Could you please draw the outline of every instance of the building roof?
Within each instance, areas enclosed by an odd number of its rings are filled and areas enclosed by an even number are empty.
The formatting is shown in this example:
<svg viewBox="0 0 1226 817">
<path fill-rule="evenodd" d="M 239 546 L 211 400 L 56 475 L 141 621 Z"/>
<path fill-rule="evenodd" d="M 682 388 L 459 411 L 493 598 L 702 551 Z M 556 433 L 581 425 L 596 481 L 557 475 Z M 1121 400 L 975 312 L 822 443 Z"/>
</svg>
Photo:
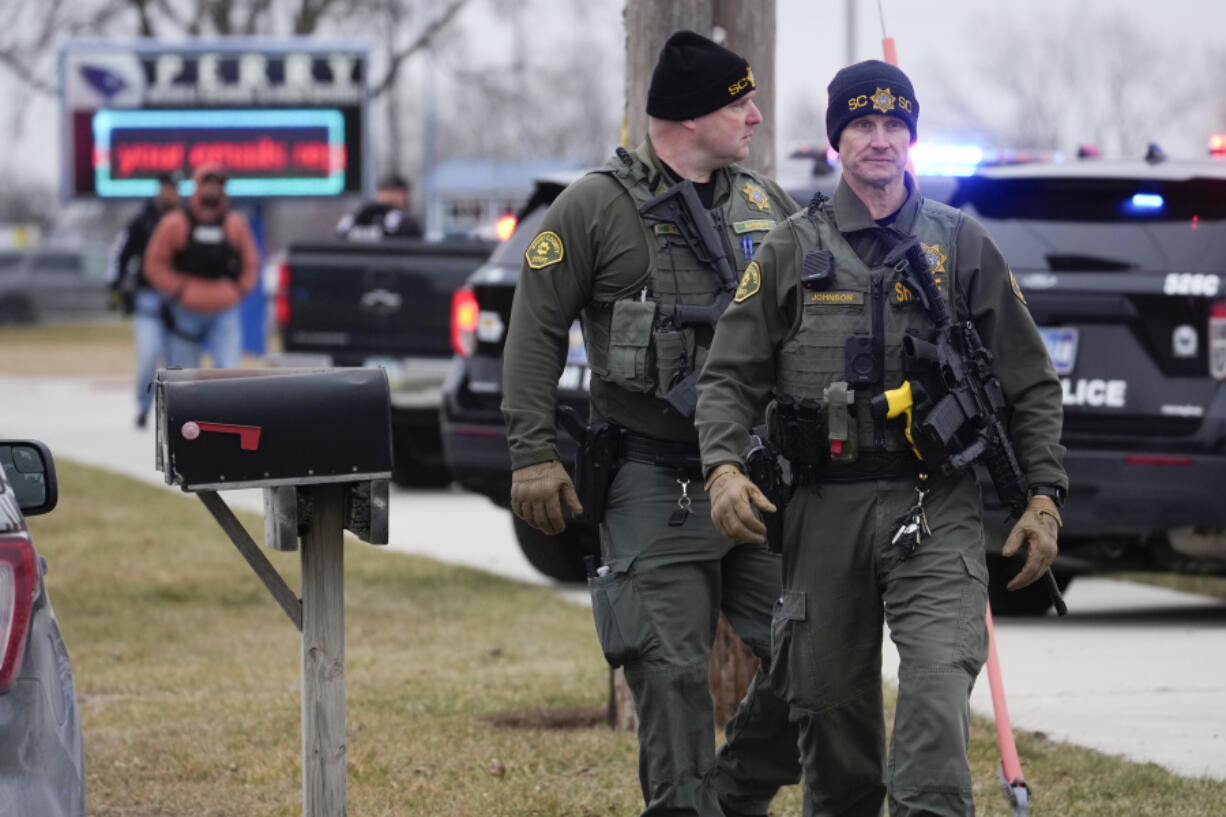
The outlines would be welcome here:
<svg viewBox="0 0 1226 817">
<path fill-rule="evenodd" d="M 531 191 L 538 178 L 550 176 L 559 172 L 585 167 L 588 163 L 579 159 L 553 159 L 502 160 L 482 159 L 451 160 L 440 164 L 427 174 L 427 182 L 435 194 L 482 193 L 496 194 L 504 192 L 521 195 Z"/>
</svg>

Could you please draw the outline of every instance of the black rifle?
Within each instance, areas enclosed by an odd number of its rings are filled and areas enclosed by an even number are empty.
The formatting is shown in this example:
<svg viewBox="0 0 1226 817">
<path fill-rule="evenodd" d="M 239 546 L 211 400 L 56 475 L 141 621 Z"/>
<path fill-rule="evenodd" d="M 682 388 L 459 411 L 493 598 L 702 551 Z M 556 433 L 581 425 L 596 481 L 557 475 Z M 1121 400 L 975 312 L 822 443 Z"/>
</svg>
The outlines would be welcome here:
<svg viewBox="0 0 1226 817">
<path fill-rule="evenodd" d="M 561 405 L 556 408 L 557 421 L 577 443 L 574 480 L 576 494 L 584 510 L 579 519 L 598 524 L 602 519 L 609 488 L 619 463 L 620 429 L 612 424 L 589 425 L 582 420 L 576 410 L 569 406 Z"/>
<path fill-rule="evenodd" d="M 928 387 L 913 390 L 917 421 L 909 429 L 917 455 L 948 473 L 962 471 L 978 460 L 985 466 L 999 498 L 1014 519 L 1025 511 L 1029 498 L 1029 485 L 1000 416 L 1006 409 L 1004 391 L 992 368 L 993 357 L 970 320 L 954 324 L 916 236 L 910 234 L 894 245 L 883 263 L 901 273 L 935 322 L 937 331 L 934 344 L 908 334 L 903 341 L 905 365 L 927 373 Z M 1050 567 L 1042 578 L 1059 615 L 1067 615 L 1067 610 Z M 879 413 L 883 395 L 874 399 Z"/>
<path fill-rule="evenodd" d="M 746 457 L 747 476 L 777 508 L 776 512 L 759 511 L 766 530 L 766 545 L 771 552 L 781 553 L 783 541 L 783 518 L 789 495 L 788 486 L 784 478 L 778 450 L 770 441 L 765 428 L 755 428 L 751 436 L 751 444 Z"/>
<path fill-rule="evenodd" d="M 704 305 L 675 303 L 670 318 L 673 325 L 679 328 L 704 324 L 713 328 L 731 301 L 738 284 L 736 271 L 730 259 L 726 243 L 713 227 L 706 209 L 702 206 L 692 181 L 683 180 L 639 207 L 640 216 L 647 222 L 660 222 L 674 225 L 700 262 L 713 268 L 720 280 L 720 292 L 712 303 Z M 698 370 L 692 370 L 669 390 L 664 399 L 683 417 L 692 417 L 696 408 Z"/>
</svg>

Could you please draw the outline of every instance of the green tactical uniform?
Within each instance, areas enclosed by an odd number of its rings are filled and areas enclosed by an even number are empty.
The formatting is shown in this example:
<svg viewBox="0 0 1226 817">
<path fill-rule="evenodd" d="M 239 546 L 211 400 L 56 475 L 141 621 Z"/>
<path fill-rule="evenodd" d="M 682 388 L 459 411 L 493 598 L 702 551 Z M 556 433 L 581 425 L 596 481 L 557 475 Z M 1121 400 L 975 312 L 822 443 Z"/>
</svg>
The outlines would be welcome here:
<svg viewBox="0 0 1226 817">
<path fill-rule="evenodd" d="M 632 154 L 622 151 L 604 167 L 569 186 L 551 207 L 527 253 L 516 290 L 505 353 L 503 406 L 514 470 L 555 459 L 555 390 L 564 364 L 569 326 L 580 314 L 591 371 L 592 419 L 614 423 L 649 446 L 690 452 L 690 472 L 633 461 L 623 462 L 611 485 L 601 530 L 602 558 L 610 571 L 592 581 L 594 616 L 604 652 L 612 665 L 623 664 L 640 716 L 640 780 L 648 814 L 722 815 L 716 797 L 743 814 L 764 814 L 778 787 L 799 779 L 795 726 L 761 670 L 726 732 L 727 742 L 716 759 L 708 664 L 720 611 L 768 668 L 771 610 L 779 589 L 779 560 L 762 547 L 738 545 L 715 531 L 698 469 L 697 437 L 691 420 L 676 413 L 662 398 L 673 381 L 704 360 L 713 335 L 710 326 L 675 328 L 666 320 L 672 303 L 709 304 L 721 286 L 715 272 L 701 263 L 671 224 L 647 224 L 637 207 L 669 186 L 660 162 L 647 141 Z M 798 207 L 774 182 L 735 165 L 715 172 L 711 216 L 717 232 L 727 237 L 738 276 L 768 230 Z M 693 513 L 680 527 L 668 526 L 687 478 Z"/>
<path fill-rule="evenodd" d="M 924 505 L 932 532 L 908 558 L 892 541 L 899 515 L 916 502 L 917 465 L 899 422 L 875 426 L 867 405 L 874 389 L 855 389 L 845 438 L 857 447 L 859 462 L 895 463 L 891 474 L 840 462 L 799 481 L 784 516 L 784 591 L 774 613 L 774 680 L 801 726 L 802 761 L 805 767 L 805 815 L 877 815 L 887 790 L 892 815 L 966 815 L 974 812 L 967 756 L 968 695 L 986 656 L 986 567 L 979 491 L 973 475 L 930 480 Z M 727 461 L 743 466 L 749 427 L 760 422 L 773 392 L 820 400 L 827 386 L 847 379 L 845 343 L 853 333 L 869 337 L 878 323 L 883 388 L 902 384 L 902 337 L 908 331 L 931 339 L 935 327 L 918 298 L 895 271 L 880 265 L 890 247 L 860 199 L 843 183 L 832 198 L 816 204 L 770 232 L 720 324 L 700 382 L 697 420 L 705 471 Z M 971 318 L 995 358 L 995 368 L 1012 409 L 1011 438 L 1030 483 L 1067 486 L 1059 441 L 1062 419 L 1061 390 L 1040 336 L 1008 266 L 981 224 L 951 208 L 923 200 L 909 175 L 906 196 L 891 229 L 918 237 L 952 315 Z M 883 617 L 900 654 L 900 690 L 888 769 L 886 763 L 880 677 Z M 833 255 L 834 281 L 825 289 L 804 288 L 799 277 L 805 254 L 820 246 Z"/>
</svg>

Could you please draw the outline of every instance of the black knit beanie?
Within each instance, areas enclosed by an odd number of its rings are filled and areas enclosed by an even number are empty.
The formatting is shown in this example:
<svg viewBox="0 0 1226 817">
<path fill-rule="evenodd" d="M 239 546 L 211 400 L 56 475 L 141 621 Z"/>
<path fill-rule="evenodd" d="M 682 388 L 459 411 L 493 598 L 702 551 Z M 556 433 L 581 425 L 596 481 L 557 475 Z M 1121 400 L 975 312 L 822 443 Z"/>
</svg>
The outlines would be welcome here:
<svg viewBox="0 0 1226 817">
<path fill-rule="evenodd" d="M 840 133 L 851 121 L 865 115 L 877 113 L 897 117 L 906 123 L 910 132 L 912 145 L 916 142 L 919 108 L 910 79 L 898 67 L 879 60 L 868 60 L 845 67 L 838 72 L 828 86 L 828 104 L 826 114 L 826 127 L 830 146 L 837 150 Z"/>
<path fill-rule="evenodd" d="M 680 121 L 696 118 L 717 110 L 755 89 L 756 85 L 749 63 L 741 56 L 692 31 L 680 30 L 671 35 L 662 49 L 648 91 L 646 112 L 652 117 L 665 120 Z"/>
</svg>

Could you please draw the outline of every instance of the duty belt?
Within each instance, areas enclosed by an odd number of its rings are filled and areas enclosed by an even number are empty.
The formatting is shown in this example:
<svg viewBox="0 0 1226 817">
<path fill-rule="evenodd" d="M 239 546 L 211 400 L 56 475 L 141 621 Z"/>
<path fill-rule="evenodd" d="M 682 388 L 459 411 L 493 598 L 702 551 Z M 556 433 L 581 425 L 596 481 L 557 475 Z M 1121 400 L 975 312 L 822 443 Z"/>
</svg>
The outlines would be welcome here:
<svg viewBox="0 0 1226 817">
<path fill-rule="evenodd" d="M 701 473 L 701 458 L 697 445 L 663 440 L 621 429 L 619 452 L 623 460 L 698 474 Z"/>
<path fill-rule="evenodd" d="M 799 482 L 842 482 L 913 478 L 921 472 L 921 463 L 911 451 L 862 451 L 854 463 L 843 463 L 830 461 L 817 465 L 794 463 L 793 468 Z"/>
</svg>

